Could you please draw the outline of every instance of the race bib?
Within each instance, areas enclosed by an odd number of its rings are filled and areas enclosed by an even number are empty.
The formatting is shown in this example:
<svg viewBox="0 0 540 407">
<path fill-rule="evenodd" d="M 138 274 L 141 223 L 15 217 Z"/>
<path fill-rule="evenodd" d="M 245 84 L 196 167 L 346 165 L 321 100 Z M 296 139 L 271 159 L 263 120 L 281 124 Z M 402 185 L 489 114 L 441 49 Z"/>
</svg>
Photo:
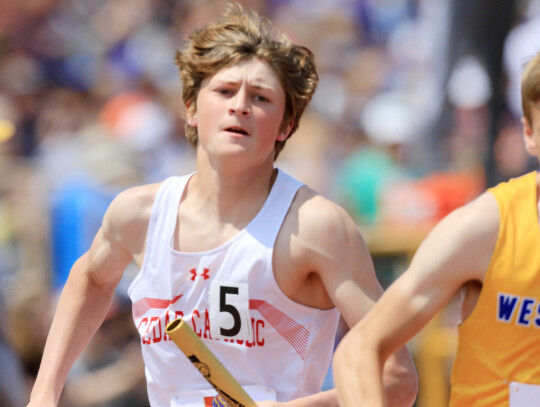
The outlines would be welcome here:
<svg viewBox="0 0 540 407">
<path fill-rule="evenodd" d="M 511 382 L 509 386 L 509 407 L 538 407 L 540 404 L 540 385 L 528 384 L 521 383 L 517 382 Z"/>
<path fill-rule="evenodd" d="M 212 337 L 222 339 L 252 340 L 252 334 L 251 321 L 249 311 L 248 283 L 238 283 L 214 281 L 211 284 L 209 293 L 210 297 L 209 305 L 210 327 Z"/>
<path fill-rule="evenodd" d="M 207 390 L 201 390 L 197 391 L 180 393 L 171 397 L 170 404 L 171 407 L 212 407 L 214 398 L 217 397 L 217 392 L 211 388 Z M 243 388 L 250 397 L 255 401 L 276 401 L 275 391 L 267 387 L 256 385 L 252 385 L 250 386 L 243 386 Z"/>
<path fill-rule="evenodd" d="M 170 401 L 170 407 L 204 407 L 211 406 L 211 400 L 217 396 L 217 392 L 213 389 L 209 389 L 207 390 L 201 390 L 189 392 L 184 392 L 177 394 L 172 394 Z"/>
</svg>

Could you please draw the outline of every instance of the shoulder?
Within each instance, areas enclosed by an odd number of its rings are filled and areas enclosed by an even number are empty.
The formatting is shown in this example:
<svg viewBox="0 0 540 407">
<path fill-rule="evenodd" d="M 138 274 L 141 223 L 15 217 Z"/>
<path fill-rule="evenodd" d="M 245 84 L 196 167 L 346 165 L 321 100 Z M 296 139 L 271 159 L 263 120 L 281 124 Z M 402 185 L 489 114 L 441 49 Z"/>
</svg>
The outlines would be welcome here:
<svg viewBox="0 0 540 407">
<path fill-rule="evenodd" d="M 368 258 L 369 255 L 365 241 L 357 225 L 345 209 L 333 201 L 321 195 L 308 187 L 304 186 L 298 192 L 293 202 L 285 223 L 295 238 L 296 246 L 304 249 L 300 253 L 306 254 L 314 262 L 319 262 L 323 259 L 340 262 L 346 259 L 359 262 L 362 257 Z"/>
<path fill-rule="evenodd" d="M 469 241 L 478 239 L 484 237 L 497 236 L 499 227 L 499 207 L 496 198 L 490 191 L 486 191 L 478 197 L 462 207 L 456 210 L 446 217 L 436 228 L 441 229 L 453 236 L 459 237 L 464 241 Z"/>
<path fill-rule="evenodd" d="M 130 188 L 123 191 L 116 196 L 107 210 L 109 216 L 116 220 L 116 224 L 121 225 L 125 223 L 129 224 L 134 221 L 144 218 L 149 218 L 154 200 L 161 183 L 154 183 Z"/>
<path fill-rule="evenodd" d="M 525 200 L 533 193 L 537 197 L 540 183 L 540 172 L 534 171 L 502 182 L 487 190 L 493 194 L 501 208 L 502 211 L 504 211 L 521 204 Z"/>
<path fill-rule="evenodd" d="M 117 195 L 111 203 L 105 215 L 103 222 L 103 231 L 104 235 L 108 240 L 120 243 L 135 255 L 142 250 L 152 210 L 153 203 L 161 183 L 154 183 L 130 188 L 123 191 Z"/>
<path fill-rule="evenodd" d="M 351 234 L 358 235 L 359 231 L 355 222 L 345 209 L 333 201 L 321 195 L 308 187 L 304 186 L 298 192 L 291 206 L 291 213 L 295 218 L 302 230 L 306 236 L 315 236 L 322 234 L 327 238 L 333 235 Z"/>
<path fill-rule="evenodd" d="M 303 185 L 298 192 L 292 203 L 275 245 L 274 256 L 274 272 L 279 285 L 283 291 L 290 298 L 302 304 L 321 309 L 327 309 L 335 305 L 340 310 L 349 325 L 355 323 L 371 304 L 373 298 L 377 298 L 381 291 L 374 273 L 370 255 L 365 241 L 352 217 L 339 205 Z"/>
<path fill-rule="evenodd" d="M 420 246 L 411 264 L 411 269 L 426 270 L 436 270 L 438 275 L 445 274 L 455 279 L 456 284 L 472 279 L 482 281 L 491 259 L 499 235 L 499 209 L 495 197 L 489 192 L 485 192 L 469 203 L 451 213 L 435 226 Z"/>
</svg>

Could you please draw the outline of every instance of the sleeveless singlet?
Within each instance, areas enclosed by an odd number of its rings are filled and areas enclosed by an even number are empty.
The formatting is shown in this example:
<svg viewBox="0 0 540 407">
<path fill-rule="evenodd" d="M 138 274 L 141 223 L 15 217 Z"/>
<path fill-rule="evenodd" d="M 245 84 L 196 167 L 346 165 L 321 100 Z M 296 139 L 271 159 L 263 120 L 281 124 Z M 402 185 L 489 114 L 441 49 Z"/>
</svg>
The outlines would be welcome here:
<svg viewBox="0 0 540 407">
<path fill-rule="evenodd" d="M 540 325 L 540 233 L 537 202 L 536 171 L 498 185 L 488 190 L 496 197 L 500 214 L 500 227 L 497 241 L 478 300 L 472 313 L 458 328 L 458 349 L 452 372 L 450 406 L 455 407 L 494 407 L 501 406 L 520 407 L 540 405 Z"/>
<path fill-rule="evenodd" d="M 140 335 L 149 397 L 152 407 L 179 406 L 204 406 L 216 393 L 164 331 L 166 324 L 181 316 L 251 396 L 256 400 L 270 400 L 285 401 L 319 392 L 330 365 L 339 315 L 338 309 L 322 310 L 303 306 L 289 299 L 280 289 L 274 277 L 272 264 L 273 248 L 278 232 L 301 183 L 280 170 L 275 182 L 262 208 L 246 228 L 225 244 L 205 252 L 187 253 L 175 251 L 172 245 L 180 200 L 190 176 L 170 177 L 162 183 L 154 201 L 148 229 L 144 261 L 140 271 L 128 290 L 132 303 L 134 323 Z"/>
</svg>

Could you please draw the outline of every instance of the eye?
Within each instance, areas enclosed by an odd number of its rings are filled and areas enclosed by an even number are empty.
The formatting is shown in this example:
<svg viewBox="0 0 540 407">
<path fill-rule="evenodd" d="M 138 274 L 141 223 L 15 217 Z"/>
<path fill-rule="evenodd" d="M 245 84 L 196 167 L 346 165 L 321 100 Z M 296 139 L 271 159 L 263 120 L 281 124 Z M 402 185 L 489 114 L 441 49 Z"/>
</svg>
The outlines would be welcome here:
<svg viewBox="0 0 540 407">
<path fill-rule="evenodd" d="M 221 95 L 229 96 L 233 94 L 233 92 L 229 89 L 223 88 L 219 88 L 221 89 L 217 89 L 217 93 L 219 93 Z"/>
<path fill-rule="evenodd" d="M 270 100 L 266 97 L 262 95 L 255 95 L 254 98 L 256 101 L 263 102 L 269 102 Z"/>
</svg>

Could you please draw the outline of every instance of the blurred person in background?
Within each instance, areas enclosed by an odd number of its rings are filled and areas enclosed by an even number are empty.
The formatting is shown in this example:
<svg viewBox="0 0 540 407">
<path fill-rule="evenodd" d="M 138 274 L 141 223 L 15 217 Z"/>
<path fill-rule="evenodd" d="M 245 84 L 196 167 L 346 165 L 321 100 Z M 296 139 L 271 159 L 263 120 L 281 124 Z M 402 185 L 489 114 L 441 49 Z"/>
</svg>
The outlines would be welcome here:
<svg viewBox="0 0 540 407">
<path fill-rule="evenodd" d="M 253 13 L 243 13 L 239 6 L 230 6 L 221 21 L 194 31 L 185 50 L 177 54 L 187 119 L 186 136 L 197 152 L 197 171 L 189 175 L 168 178 L 163 182 L 128 189 L 115 197 L 89 250 L 75 262 L 59 300 L 29 406 L 57 406 L 68 372 L 105 317 L 124 270 L 133 260 L 141 269 L 128 290 L 133 306 L 133 317 L 139 332 L 145 361 L 149 400 L 152 406 L 204 404 L 216 394 L 165 334 L 165 325 L 179 315 L 187 320 L 226 366 L 234 366 L 233 374 L 247 390 L 261 405 L 278 405 L 296 399 L 291 405 L 338 405 L 335 391 L 319 392 L 331 359 L 335 333 L 340 313 L 350 327 L 362 317 L 381 293 L 365 243 L 356 226 L 345 211 L 273 165 L 287 139 L 293 134 L 318 82 L 312 53 L 307 48 L 291 44 L 284 36 L 276 40 L 269 25 Z M 405 347 L 389 359 L 385 373 L 388 399 L 396 406 L 411 406 L 416 395 L 416 374 Z M 241 317 L 231 333 L 218 310 L 214 311 L 212 289 L 231 294 L 233 287 L 238 297 L 232 305 Z M 284 319 L 293 323 L 293 331 L 283 328 Z"/>
<path fill-rule="evenodd" d="M 2 368 L 0 371 L 0 407 L 15 407 L 23 405 L 27 402 L 27 380 L 25 372 L 19 356 L 12 347 L 8 338 L 8 328 L 6 319 L 7 311 L 2 290 L 0 288 L 0 365 Z"/>
<path fill-rule="evenodd" d="M 131 304 L 126 291 L 130 280 L 124 279 L 116 291 L 110 308 L 102 325 L 74 364 L 65 387 L 61 406 L 86 407 L 94 406 L 105 407 L 143 407 L 148 406 L 148 398 L 145 384 L 144 365 L 140 352 L 139 338 L 133 326 Z"/>
<path fill-rule="evenodd" d="M 535 0 L 520 1 L 520 11 L 512 28 L 505 39 L 503 46 L 503 65 L 505 77 L 505 98 L 506 114 L 501 119 L 501 129 L 493 145 L 493 162 L 499 178 L 505 179 L 517 176 L 535 169 L 537 165 L 536 160 L 527 154 L 521 143 L 517 140 L 521 138 L 521 75 L 524 66 L 532 55 L 540 48 L 540 1 Z"/>
<path fill-rule="evenodd" d="M 19 355 L 11 344 L 9 320 L 9 309 L 5 297 L 6 281 L 11 268 L 13 266 L 9 252 L 11 248 L 9 242 L 10 228 L 8 223 L 9 217 L 8 210 L 3 201 L 6 186 L 0 183 L 0 366 L 2 367 L 0 371 L 0 407 L 16 407 L 22 405 L 27 402 L 27 380 L 23 365 Z M 0 117 L 0 151 L 2 148 L 2 144 L 13 136 L 15 129 L 12 122 Z M 0 164 L 0 170 L 7 170 L 6 166 Z"/>
<path fill-rule="evenodd" d="M 336 188 L 347 208 L 359 224 L 372 226 L 384 222 L 384 216 L 382 202 L 385 189 L 391 188 L 392 184 L 401 182 L 413 177 L 411 173 L 402 162 L 402 146 L 413 138 L 417 130 L 414 121 L 414 111 L 407 107 L 405 98 L 396 92 L 389 92 L 372 97 L 365 105 L 361 112 L 361 125 L 365 135 L 344 161 L 336 178 Z"/>
<path fill-rule="evenodd" d="M 540 172 L 533 171 L 489 189 L 475 200 L 450 214 L 435 227 L 418 249 L 408 269 L 385 293 L 376 305 L 360 323 L 349 331 L 334 354 L 334 376 L 341 406 L 387 406 L 381 384 L 381 371 L 386 358 L 405 344 L 461 290 L 462 296 L 461 321 L 458 328 L 458 348 L 452 370 L 450 406 L 535 406 L 540 398 L 540 198 Z M 540 162 L 540 52 L 525 65 L 522 77 L 523 136 L 527 152 Z"/>
</svg>

